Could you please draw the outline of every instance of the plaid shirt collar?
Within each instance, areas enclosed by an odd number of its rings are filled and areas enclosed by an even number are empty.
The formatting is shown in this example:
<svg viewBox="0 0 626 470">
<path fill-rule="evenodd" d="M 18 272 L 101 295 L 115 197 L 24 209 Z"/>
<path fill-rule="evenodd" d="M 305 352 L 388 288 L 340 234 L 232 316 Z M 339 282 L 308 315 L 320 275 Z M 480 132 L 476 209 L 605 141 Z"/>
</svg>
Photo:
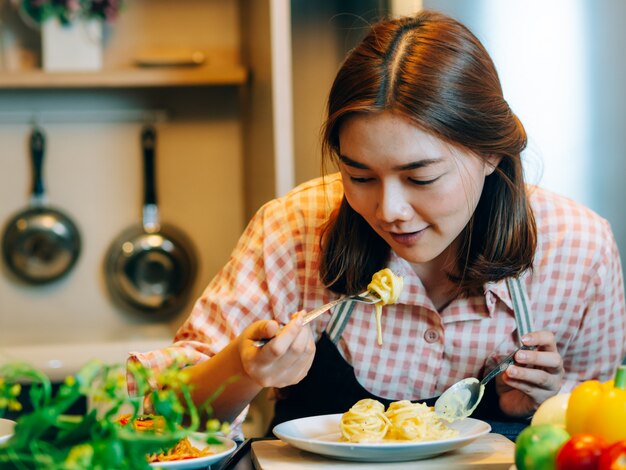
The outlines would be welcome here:
<svg viewBox="0 0 626 470">
<path fill-rule="evenodd" d="M 495 282 L 489 282 L 484 285 L 483 296 L 475 296 L 470 299 L 464 298 L 455 299 L 443 312 L 437 312 L 427 295 L 423 283 L 410 264 L 392 251 L 388 267 L 395 273 L 404 278 L 404 288 L 397 303 L 426 308 L 440 315 L 444 324 L 456 321 L 461 321 L 493 316 L 496 308 L 496 300 L 501 301 L 507 308 L 512 316 L 514 316 L 512 301 L 505 279 Z M 476 303 L 482 304 L 484 308 L 476 310 Z M 464 308 L 469 302 L 473 303 L 473 308 Z"/>
</svg>

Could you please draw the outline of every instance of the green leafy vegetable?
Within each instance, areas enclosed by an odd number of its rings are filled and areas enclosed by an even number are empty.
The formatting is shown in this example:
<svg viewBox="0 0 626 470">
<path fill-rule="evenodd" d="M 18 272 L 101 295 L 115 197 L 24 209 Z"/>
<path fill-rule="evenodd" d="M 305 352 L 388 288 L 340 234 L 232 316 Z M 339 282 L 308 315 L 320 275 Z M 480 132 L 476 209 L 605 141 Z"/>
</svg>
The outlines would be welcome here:
<svg viewBox="0 0 626 470">
<path fill-rule="evenodd" d="M 13 363 L 0 366 L 0 418 L 7 410 L 19 411 L 23 405 L 18 401 L 22 383 L 30 383 L 29 399 L 33 410 L 18 417 L 14 434 L 8 442 L 0 445 L 0 469 L 13 469 L 80 470 L 85 469 L 104 470 L 141 469 L 150 468 L 145 455 L 167 450 L 181 439 L 201 428 L 201 417 L 210 416 L 210 401 L 201 407 L 196 407 L 191 399 L 187 375 L 177 363 L 159 374 L 132 363 L 127 369 L 120 365 L 108 365 L 94 360 L 84 366 L 76 375 L 67 377 L 54 395 L 49 377 L 27 364 Z M 148 396 L 157 414 L 162 417 L 163 426 L 156 429 L 141 430 L 132 425 L 142 414 L 144 396 Z M 208 432 L 207 444 L 218 444 L 215 434 L 228 428 L 227 424 L 209 420 L 204 426 Z M 83 416 L 67 415 L 73 404 L 85 399 L 90 405 L 90 410 Z M 132 374 L 137 383 L 138 393 L 135 397 L 129 396 L 126 389 L 126 373 Z M 128 414 L 129 424 L 122 424 L 119 419 L 122 414 Z"/>
</svg>

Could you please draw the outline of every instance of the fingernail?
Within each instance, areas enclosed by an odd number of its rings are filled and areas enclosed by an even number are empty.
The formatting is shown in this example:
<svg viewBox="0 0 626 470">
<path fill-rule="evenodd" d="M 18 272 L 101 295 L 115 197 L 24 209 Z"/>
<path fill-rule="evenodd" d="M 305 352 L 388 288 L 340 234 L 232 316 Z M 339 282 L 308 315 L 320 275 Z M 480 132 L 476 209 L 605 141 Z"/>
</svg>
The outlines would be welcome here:
<svg viewBox="0 0 626 470">
<path fill-rule="evenodd" d="M 516 354 L 516 358 L 519 360 L 526 360 L 527 358 L 527 354 L 524 352 L 519 352 Z"/>
<path fill-rule="evenodd" d="M 509 368 L 507 370 L 507 374 L 510 376 L 515 376 L 517 375 L 517 371 L 515 367 L 516 366 L 509 366 Z"/>
<path fill-rule="evenodd" d="M 531 335 L 527 334 L 523 336 L 522 335 L 521 341 L 524 343 L 531 341 L 532 339 Z"/>
</svg>

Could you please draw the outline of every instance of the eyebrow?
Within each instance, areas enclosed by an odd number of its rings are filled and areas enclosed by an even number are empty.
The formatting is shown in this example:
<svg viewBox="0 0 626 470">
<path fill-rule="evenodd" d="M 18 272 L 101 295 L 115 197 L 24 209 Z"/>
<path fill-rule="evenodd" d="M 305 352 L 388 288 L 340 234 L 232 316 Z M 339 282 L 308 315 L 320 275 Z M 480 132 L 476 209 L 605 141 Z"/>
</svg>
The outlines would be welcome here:
<svg viewBox="0 0 626 470">
<path fill-rule="evenodd" d="M 429 158 L 420 160 L 406 164 L 394 167 L 393 169 L 396 171 L 401 171 L 412 170 L 421 168 L 438 163 L 439 163 L 444 159 L 440 158 Z M 354 160 L 344 155 L 339 155 L 339 159 L 345 164 L 352 167 L 359 169 L 367 170 L 371 169 L 366 165 Z"/>
</svg>

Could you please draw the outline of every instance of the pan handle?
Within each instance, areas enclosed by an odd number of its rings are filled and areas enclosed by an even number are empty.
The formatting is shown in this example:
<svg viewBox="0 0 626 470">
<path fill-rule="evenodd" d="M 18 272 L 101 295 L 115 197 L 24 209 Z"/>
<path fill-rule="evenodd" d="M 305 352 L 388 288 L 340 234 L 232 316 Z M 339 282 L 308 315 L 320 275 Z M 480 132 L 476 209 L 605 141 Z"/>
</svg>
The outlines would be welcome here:
<svg viewBox="0 0 626 470">
<path fill-rule="evenodd" d="M 143 224 L 144 230 L 148 233 L 157 233 L 160 229 L 160 218 L 157 203 L 155 179 L 155 158 L 156 136 L 156 130 L 151 126 L 145 126 L 142 132 L 141 136 L 144 170 L 144 195 L 143 218 Z"/>
<path fill-rule="evenodd" d="M 30 140 L 30 149 L 32 168 L 32 182 L 31 205 L 36 207 L 45 205 L 45 192 L 42 172 L 45 147 L 45 136 L 41 128 L 35 127 L 32 132 Z"/>
</svg>

